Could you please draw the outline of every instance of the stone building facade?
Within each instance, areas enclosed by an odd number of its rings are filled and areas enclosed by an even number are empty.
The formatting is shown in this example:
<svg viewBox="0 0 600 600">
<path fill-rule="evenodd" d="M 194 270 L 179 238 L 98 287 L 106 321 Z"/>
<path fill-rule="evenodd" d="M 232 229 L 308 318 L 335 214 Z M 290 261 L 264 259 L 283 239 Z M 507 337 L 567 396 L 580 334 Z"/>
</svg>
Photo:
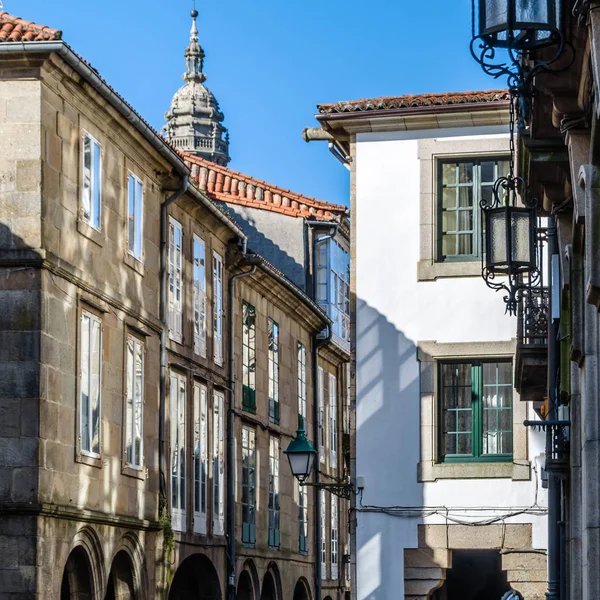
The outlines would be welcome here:
<svg viewBox="0 0 600 600">
<path fill-rule="evenodd" d="M 189 166 L 88 64 L 64 43 L 60 32 L 0 12 L 0 250 L 2 323 L 0 453 L 0 590 L 10 598 L 189 598 L 313 598 L 315 573 L 314 493 L 300 494 L 285 462 L 274 479 L 277 451 L 285 448 L 296 430 L 300 396 L 307 425 L 313 425 L 315 397 L 311 384 L 316 336 L 331 323 L 324 310 L 281 272 L 248 249 L 244 230 L 193 184 Z M 342 391 L 334 397 L 336 443 L 342 445 Z M 275 380 L 267 374 L 277 364 L 279 388 L 276 424 L 269 415 Z M 249 495 L 250 430 L 254 431 L 254 496 Z M 269 318 L 278 324 L 278 363 L 269 344 Z M 246 378 L 253 366 L 255 409 L 249 410 Z M 235 283 L 231 303 L 228 292 L 231 278 L 255 267 L 255 271 Z M 243 316 L 251 304 L 256 315 L 253 335 Z M 247 360 L 250 338 L 256 344 L 253 362 Z M 249 514 L 254 514 L 254 543 L 249 536 Z M 228 560 L 233 540 L 237 559 L 232 566 Z M 339 507 L 339 532 L 343 531 L 343 507 Z M 227 333 L 231 315 L 233 338 Z M 235 504 L 226 501 L 231 490 Z"/>
</svg>

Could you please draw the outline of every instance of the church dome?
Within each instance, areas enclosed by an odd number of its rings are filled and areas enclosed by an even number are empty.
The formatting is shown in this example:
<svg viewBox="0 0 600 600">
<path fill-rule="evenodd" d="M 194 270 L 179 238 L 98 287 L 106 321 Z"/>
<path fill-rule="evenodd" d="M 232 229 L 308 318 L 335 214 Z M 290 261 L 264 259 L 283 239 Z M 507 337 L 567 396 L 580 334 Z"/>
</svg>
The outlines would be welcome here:
<svg viewBox="0 0 600 600">
<path fill-rule="evenodd" d="M 204 84 L 206 77 L 202 70 L 205 54 L 198 41 L 196 18 L 198 13 L 194 10 L 192 14 L 192 25 L 190 43 L 185 52 L 186 62 L 186 71 L 183 76 L 186 83 L 177 91 L 172 100 L 170 110 L 164 115 L 168 124 L 163 128 L 170 143 L 176 148 L 207 159 L 225 167 L 229 161 L 229 136 L 226 129 L 222 124 L 224 117 L 213 94 Z"/>
</svg>

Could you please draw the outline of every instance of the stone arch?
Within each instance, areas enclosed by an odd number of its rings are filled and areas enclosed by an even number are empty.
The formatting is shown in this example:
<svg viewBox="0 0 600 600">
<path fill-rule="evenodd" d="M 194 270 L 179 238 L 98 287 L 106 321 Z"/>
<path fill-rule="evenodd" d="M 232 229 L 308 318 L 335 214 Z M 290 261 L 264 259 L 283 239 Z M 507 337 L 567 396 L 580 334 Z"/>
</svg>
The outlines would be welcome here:
<svg viewBox="0 0 600 600">
<path fill-rule="evenodd" d="M 270 563 L 263 578 L 260 600 L 282 600 L 281 588 L 281 584 L 279 575 L 279 571 L 275 563 Z"/>
<path fill-rule="evenodd" d="M 133 588 L 133 593 L 132 598 L 146 598 L 148 595 L 148 584 L 144 551 L 141 543 L 137 535 L 132 532 L 126 532 L 118 543 L 114 552 L 109 575 L 109 584 L 107 588 L 107 596 L 109 590 L 111 577 L 118 575 L 125 575 L 124 570 L 125 565 L 122 554 L 126 555 L 129 562 L 129 570 L 131 574 L 131 585 Z M 121 553 L 120 559 L 116 566 L 115 561 Z M 118 571 L 113 572 L 114 566 L 118 567 Z M 129 596 L 122 596 L 126 598 Z"/>
<path fill-rule="evenodd" d="M 107 585 L 105 600 L 134 600 L 140 596 L 136 593 L 134 579 L 134 566 L 128 553 L 124 550 L 120 550 L 116 554 L 112 562 Z"/>
<path fill-rule="evenodd" d="M 102 547 L 99 536 L 93 528 L 88 525 L 79 530 L 73 539 L 63 571 L 63 577 L 61 583 L 61 600 L 63 600 L 63 593 L 84 600 L 98 600 L 104 596 L 105 569 Z"/>
<path fill-rule="evenodd" d="M 302 576 L 297 582 L 295 586 L 293 596 L 293 600 L 311 600 L 312 596 L 311 597 L 310 586 L 307 580 Z"/>
<path fill-rule="evenodd" d="M 253 560 L 247 559 L 244 563 L 243 568 L 238 578 L 237 590 L 236 597 L 240 600 L 244 600 L 248 599 L 253 600 L 257 600 L 257 595 L 260 588 L 260 583 L 257 570 Z"/>
<path fill-rule="evenodd" d="M 180 564 L 175 573 L 169 592 L 168 600 L 221 600 L 222 596 L 218 574 L 212 562 L 207 556 L 197 553 L 189 556 Z"/>
<path fill-rule="evenodd" d="M 88 555 L 85 549 L 82 545 L 77 545 L 70 553 L 64 566 L 61 584 L 60 596 L 61 600 L 71 600 L 71 598 L 77 598 L 81 600 L 91 600 L 97 597 L 93 583 L 93 579 L 91 563 Z"/>
</svg>

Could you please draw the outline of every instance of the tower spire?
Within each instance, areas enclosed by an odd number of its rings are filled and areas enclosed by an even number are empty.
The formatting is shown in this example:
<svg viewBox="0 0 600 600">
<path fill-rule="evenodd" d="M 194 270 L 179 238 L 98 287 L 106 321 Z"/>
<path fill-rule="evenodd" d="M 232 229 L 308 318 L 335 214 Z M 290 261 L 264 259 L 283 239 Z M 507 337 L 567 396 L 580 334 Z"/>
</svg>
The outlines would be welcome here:
<svg viewBox="0 0 600 600">
<path fill-rule="evenodd" d="M 192 21 L 192 25 L 190 33 L 190 42 L 185 52 L 186 64 L 186 72 L 183 76 L 184 80 L 189 81 L 196 81 L 200 83 L 205 82 L 206 76 L 202 73 L 205 54 L 198 40 L 198 31 L 196 21 L 199 12 L 194 8 L 191 12 Z"/>
</svg>

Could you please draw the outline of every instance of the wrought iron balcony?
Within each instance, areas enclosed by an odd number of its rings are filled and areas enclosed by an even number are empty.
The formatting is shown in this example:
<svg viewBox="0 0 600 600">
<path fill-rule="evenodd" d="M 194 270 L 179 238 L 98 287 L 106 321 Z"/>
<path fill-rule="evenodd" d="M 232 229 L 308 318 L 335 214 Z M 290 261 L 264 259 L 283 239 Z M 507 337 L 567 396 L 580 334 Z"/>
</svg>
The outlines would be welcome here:
<svg viewBox="0 0 600 600">
<path fill-rule="evenodd" d="M 540 429 L 550 433 L 546 439 L 546 459 L 545 470 L 549 473 L 554 473 L 560 475 L 565 473 L 569 470 L 570 448 L 570 422 L 562 420 L 551 420 L 545 421 L 525 421 L 524 424 L 535 429 Z"/>
<path fill-rule="evenodd" d="M 517 347 L 515 371 L 515 386 L 523 401 L 542 401 L 546 395 L 547 379 L 547 346 L 549 301 L 548 288 L 544 287 L 525 289 L 518 303 L 517 318 Z"/>
</svg>

